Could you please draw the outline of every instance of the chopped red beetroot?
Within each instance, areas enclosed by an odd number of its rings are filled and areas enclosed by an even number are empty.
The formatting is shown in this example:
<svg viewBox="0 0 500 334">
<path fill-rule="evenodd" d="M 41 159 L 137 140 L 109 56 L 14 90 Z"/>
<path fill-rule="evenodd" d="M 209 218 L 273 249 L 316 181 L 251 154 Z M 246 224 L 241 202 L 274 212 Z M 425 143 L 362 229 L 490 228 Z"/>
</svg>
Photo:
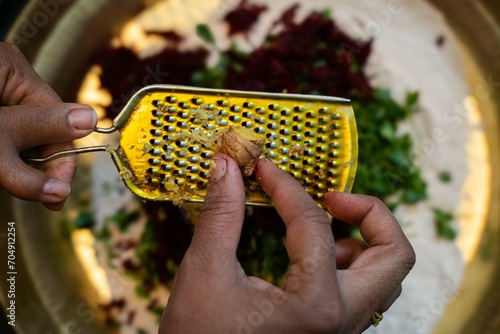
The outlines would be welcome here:
<svg viewBox="0 0 500 334">
<path fill-rule="evenodd" d="M 120 299 L 115 299 L 111 300 L 108 304 L 102 305 L 99 306 L 100 309 L 108 311 L 115 308 L 116 309 L 119 311 L 122 311 L 126 304 L 126 301 L 122 298 L 118 298 Z"/>
<path fill-rule="evenodd" d="M 371 49 L 371 42 L 363 43 L 354 40 L 338 29 L 332 20 L 321 13 L 312 12 L 302 23 L 295 23 L 295 13 L 299 6 L 295 5 L 285 12 L 275 25 L 283 25 L 284 30 L 275 35 L 270 36 L 264 46 L 258 48 L 248 56 L 242 56 L 239 52 L 227 51 L 230 60 L 225 83 L 226 88 L 276 92 L 286 91 L 292 93 L 320 94 L 333 96 L 367 98 L 372 96 L 373 90 L 361 69 L 365 64 Z"/>
<path fill-rule="evenodd" d="M 286 10 L 283 13 L 280 18 L 277 19 L 273 24 L 272 28 L 275 28 L 278 24 L 282 24 L 287 28 L 291 27 L 295 25 L 295 22 L 294 22 L 296 10 L 299 8 L 299 4 L 294 4 Z"/>
<path fill-rule="evenodd" d="M 132 50 L 124 48 L 109 48 L 99 53 L 95 62 L 103 67 L 103 74 L 101 77 L 101 85 L 109 91 L 113 97 L 113 102 L 107 109 L 107 116 L 113 118 L 117 115 L 136 91 L 145 86 L 155 84 L 172 84 L 185 85 L 190 83 L 193 73 L 204 68 L 208 52 L 201 48 L 190 51 L 180 51 L 176 49 L 177 34 L 162 33 L 162 35 L 174 42 L 174 46 L 167 48 L 160 53 L 152 57 L 145 59 L 140 59 Z"/>
<path fill-rule="evenodd" d="M 243 32 L 248 32 L 258 19 L 261 13 L 265 11 L 267 8 L 266 6 L 262 6 L 251 4 L 249 4 L 247 0 L 242 0 L 237 7 L 228 13 L 223 19 L 229 24 L 229 36 L 235 35 L 235 34 Z"/>
<path fill-rule="evenodd" d="M 152 298 L 149 302 L 147 306 L 147 309 L 150 310 L 154 309 L 158 304 L 158 298 Z"/>
<path fill-rule="evenodd" d="M 134 319 L 136 315 L 136 312 L 134 311 L 129 311 L 127 318 L 126 324 L 131 325 L 133 324 Z"/>
</svg>

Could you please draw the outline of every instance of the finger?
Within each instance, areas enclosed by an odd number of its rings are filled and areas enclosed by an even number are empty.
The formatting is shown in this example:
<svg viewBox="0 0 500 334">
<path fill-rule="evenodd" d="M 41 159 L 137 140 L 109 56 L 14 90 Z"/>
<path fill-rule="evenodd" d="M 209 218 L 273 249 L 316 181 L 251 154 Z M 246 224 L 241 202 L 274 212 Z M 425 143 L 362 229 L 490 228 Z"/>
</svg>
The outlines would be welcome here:
<svg viewBox="0 0 500 334">
<path fill-rule="evenodd" d="M 329 219 L 325 211 L 320 208 L 298 182 L 294 178 L 277 167 L 267 159 L 261 159 L 257 165 L 256 173 L 259 184 L 271 198 L 274 205 L 287 227 L 286 238 L 286 248 L 292 264 L 312 260 L 318 269 L 315 274 L 320 281 L 325 278 L 319 273 L 327 273 L 331 275 L 335 268 L 334 242 Z"/>
<path fill-rule="evenodd" d="M 350 266 L 357 258 L 367 247 L 366 243 L 362 242 L 362 241 L 351 238 L 340 239 L 335 241 L 335 247 L 337 267 L 340 268 L 346 268 Z"/>
<path fill-rule="evenodd" d="M 360 317 L 367 314 L 372 314 L 380 309 L 389 296 L 396 290 L 413 266 L 415 261 L 415 254 L 397 221 L 392 214 L 382 202 L 374 197 L 333 192 L 326 195 L 325 202 L 328 210 L 337 218 L 349 223 L 359 225 L 361 234 L 367 243 L 369 248 L 358 256 L 347 270 L 339 272 L 341 279 L 344 283 L 343 287 L 350 299 L 350 304 L 353 308 L 350 312 Z"/>
<path fill-rule="evenodd" d="M 245 206 L 245 194 L 242 176 L 238 167 L 234 161 L 228 156 L 224 154 L 217 154 L 213 160 L 216 166 L 211 175 L 210 181 L 202 210 L 198 221 L 190 248 L 198 254 L 211 259 L 217 259 L 217 263 L 224 263 L 224 259 L 232 263 L 236 261 L 236 252 L 240 237 L 244 218 Z"/>
<path fill-rule="evenodd" d="M 64 142 L 58 145 L 45 146 L 40 152 L 42 155 L 58 149 L 69 148 L 72 140 L 89 134 L 95 126 L 97 121 L 97 114 L 90 107 L 74 104 L 59 104 L 50 104 L 4 107 L 0 108 L 0 139 L 2 146 L 0 157 L 3 162 L 0 171 L 0 186 L 4 187 L 13 196 L 26 200 L 39 201 L 47 205 L 48 209 L 57 210 L 61 208 L 70 190 L 69 184 L 74 174 L 76 166 L 74 157 L 69 157 L 52 161 L 44 166 L 46 173 L 28 166 L 19 158 L 19 152 L 29 148 L 56 142 Z"/>
<path fill-rule="evenodd" d="M 52 102 L 61 102 L 60 98 L 48 84 L 43 81 L 26 59 L 19 49 L 14 45 L 7 43 L 0 43 L 0 71 L 0 105 L 13 105 Z"/>
<path fill-rule="evenodd" d="M 359 225 L 361 235 L 370 248 L 359 257 L 354 265 L 361 267 L 372 265 L 376 257 L 377 266 L 380 266 L 380 261 L 389 265 L 401 267 L 402 274 L 406 275 L 413 266 L 415 259 L 415 254 L 409 242 L 396 219 L 387 207 L 379 200 L 370 196 L 357 195 L 344 193 L 331 192 L 326 195 L 325 204 L 332 215 L 339 219 L 352 224 Z M 386 256 L 380 257 L 380 251 Z"/>
<path fill-rule="evenodd" d="M 0 185 L 12 195 L 23 200 L 36 201 L 48 204 L 56 204 L 53 209 L 57 209 L 59 204 L 63 203 L 70 191 L 70 187 L 69 183 L 60 180 L 27 165 L 16 155 L 16 151 L 12 150 L 8 160 L 4 160 L 4 165 L 0 170 Z M 5 150 L 1 153 L 6 153 Z"/>
<path fill-rule="evenodd" d="M 48 162 L 43 165 L 41 170 L 53 178 L 60 180 L 69 184 L 71 184 L 77 168 L 76 160 L 76 156 L 66 156 L 68 157 L 59 158 Z M 73 148 L 72 142 L 50 145 L 41 150 L 41 156 L 47 156 L 54 152 L 57 152 Z M 56 211 L 62 209 L 64 204 L 65 200 L 58 203 L 44 203 L 45 207 L 51 210 Z"/>
<path fill-rule="evenodd" d="M 97 114 L 93 109 L 87 106 L 78 104 L 48 103 L 43 104 L 3 107 L 0 108 L 0 117 L 2 124 L 0 127 L 4 132 L 0 137 L 4 137 L 4 143 L 11 142 L 18 151 L 22 151 L 36 146 L 67 142 L 83 137 L 91 133 L 95 128 L 97 121 Z"/>
</svg>

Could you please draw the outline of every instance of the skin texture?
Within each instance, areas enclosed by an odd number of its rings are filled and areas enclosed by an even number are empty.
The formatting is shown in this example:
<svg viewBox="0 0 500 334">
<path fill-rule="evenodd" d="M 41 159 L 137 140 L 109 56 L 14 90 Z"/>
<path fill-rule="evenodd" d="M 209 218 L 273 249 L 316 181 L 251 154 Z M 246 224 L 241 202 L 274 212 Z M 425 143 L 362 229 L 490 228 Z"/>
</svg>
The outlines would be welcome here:
<svg viewBox="0 0 500 334">
<path fill-rule="evenodd" d="M 325 199 L 328 209 L 336 218 L 359 226 L 365 243 L 348 239 L 335 244 L 326 212 L 319 207 L 293 178 L 265 159 L 258 161 L 256 173 L 259 183 L 271 197 L 287 228 L 286 247 L 291 262 L 284 287 L 276 287 L 258 278 L 246 276 L 237 260 L 236 253 L 244 217 L 245 199 L 242 177 L 237 164 L 228 155 L 218 154 L 214 159 L 217 166 L 212 175 L 205 203 L 190 246 L 177 274 L 169 301 L 162 318 L 159 333 L 359 333 L 368 327 L 373 313 L 386 311 L 401 293 L 401 283 L 415 263 L 415 253 L 393 215 L 378 199 L 366 196 L 330 192 Z M 337 266 L 348 267 L 344 270 L 337 270 Z"/>
<path fill-rule="evenodd" d="M 45 156 L 56 151 L 71 148 L 73 140 L 87 135 L 93 131 L 97 122 L 97 116 L 94 110 L 87 106 L 77 104 L 63 103 L 59 97 L 38 75 L 16 47 L 7 43 L 0 43 L 0 140 L 2 144 L 0 148 L 0 159 L 2 163 L 0 169 L 0 186 L 16 197 L 26 200 L 42 202 L 48 209 L 55 210 L 61 209 L 70 191 L 70 184 L 76 169 L 75 157 L 62 158 L 45 164 L 36 168 L 29 166 L 22 160 L 21 156 Z"/>
</svg>

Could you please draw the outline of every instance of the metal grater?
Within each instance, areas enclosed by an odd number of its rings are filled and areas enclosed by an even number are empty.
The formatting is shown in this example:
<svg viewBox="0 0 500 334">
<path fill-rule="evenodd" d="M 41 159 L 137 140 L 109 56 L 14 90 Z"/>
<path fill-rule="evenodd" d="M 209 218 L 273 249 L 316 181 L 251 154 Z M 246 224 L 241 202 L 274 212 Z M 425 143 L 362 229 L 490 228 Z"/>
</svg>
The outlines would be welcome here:
<svg viewBox="0 0 500 334">
<path fill-rule="evenodd" d="M 244 127 L 251 129 L 267 140 L 262 154 L 283 170 L 294 176 L 319 205 L 323 206 L 325 193 L 332 190 L 350 191 L 353 183 L 357 164 L 357 134 L 353 110 L 349 100 L 332 97 L 206 89 L 182 86 L 156 85 L 143 88 L 135 94 L 115 120 L 112 128 L 98 130 L 107 133 L 118 130 L 121 134 L 119 148 L 101 147 L 87 150 L 106 150 L 110 152 L 125 184 L 132 192 L 144 199 L 158 201 L 172 201 L 181 205 L 184 201 L 203 202 L 206 193 L 214 151 L 210 144 L 221 130 L 229 126 Z M 247 204 L 266 206 L 272 205 L 270 199 L 258 185 L 254 177 L 244 178 Z M 40 162 L 55 157 L 31 160 Z"/>
</svg>

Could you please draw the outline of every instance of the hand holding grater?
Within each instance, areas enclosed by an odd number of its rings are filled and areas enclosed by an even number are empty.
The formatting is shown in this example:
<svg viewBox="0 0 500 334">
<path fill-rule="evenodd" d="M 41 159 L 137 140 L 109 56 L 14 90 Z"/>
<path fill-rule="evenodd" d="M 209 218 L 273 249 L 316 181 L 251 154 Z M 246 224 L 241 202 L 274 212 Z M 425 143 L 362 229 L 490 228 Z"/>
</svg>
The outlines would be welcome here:
<svg viewBox="0 0 500 334">
<path fill-rule="evenodd" d="M 221 133 L 230 128 L 237 128 L 253 131 L 264 143 L 261 157 L 266 157 L 297 180 L 320 206 L 324 207 L 324 196 L 329 191 L 350 191 L 353 183 L 357 164 L 357 134 L 354 113 L 349 100 L 333 97 L 300 95 L 295 94 L 247 92 L 241 91 L 195 88 L 186 86 L 154 85 L 143 88 L 134 95 L 113 122 L 113 126 L 109 128 L 96 128 L 96 132 L 104 133 L 121 132 L 119 147 L 101 146 L 81 148 L 58 152 L 44 158 L 26 160 L 33 163 L 41 163 L 64 156 L 87 152 L 106 151 L 110 153 L 124 183 L 133 193 L 146 200 L 161 201 L 171 201 L 180 206 L 186 201 L 203 203 L 212 166 L 212 159 L 217 150 L 216 142 Z M 272 206 L 270 199 L 258 185 L 256 180 L 252 176 L 244 178 L 247 205 Z"/>
</svg>

